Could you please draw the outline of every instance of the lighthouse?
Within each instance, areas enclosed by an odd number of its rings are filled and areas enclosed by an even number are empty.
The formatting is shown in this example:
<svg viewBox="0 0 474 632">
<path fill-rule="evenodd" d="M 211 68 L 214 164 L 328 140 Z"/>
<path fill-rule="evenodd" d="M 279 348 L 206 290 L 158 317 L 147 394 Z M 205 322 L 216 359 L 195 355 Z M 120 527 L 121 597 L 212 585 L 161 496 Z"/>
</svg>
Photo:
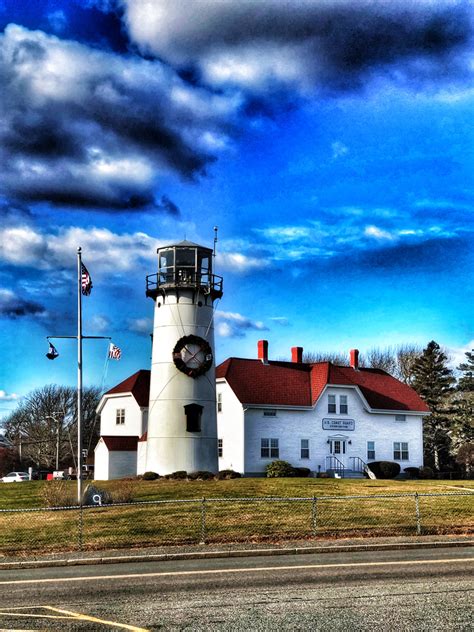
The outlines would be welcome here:
<svg viewBox="0 0 474 632">
<path fill-rule="evenodd" d="M 213 318 L 215 301 L 222 296 L 222 278 L 213 274 L 213 250 L 189 241 L 182 242 L 158 249 L 158 273 L 146 277 L 146 294 L 155 301 L 146 458 L 146 470 L 164 475 L 180 470 L 189 471 L 205 470 L 216 472 L 218 468 L 215 371 Z"/>
</svg>

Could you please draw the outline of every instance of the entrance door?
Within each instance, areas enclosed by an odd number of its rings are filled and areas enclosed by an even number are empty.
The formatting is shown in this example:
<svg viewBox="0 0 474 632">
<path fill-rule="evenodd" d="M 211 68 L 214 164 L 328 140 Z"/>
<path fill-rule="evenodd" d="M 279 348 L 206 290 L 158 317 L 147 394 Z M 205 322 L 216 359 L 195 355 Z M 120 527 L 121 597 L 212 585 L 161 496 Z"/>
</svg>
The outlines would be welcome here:
<svg viewBox="0 0 474 632">
<path fill-rule="evenodd" d="M 347 444 L 347 440 L 342 438 L 331 438 L 330 441 L 330 454 L 333 456 L 345 466 L 347 466 L 346 460 Z"/>
</svg>

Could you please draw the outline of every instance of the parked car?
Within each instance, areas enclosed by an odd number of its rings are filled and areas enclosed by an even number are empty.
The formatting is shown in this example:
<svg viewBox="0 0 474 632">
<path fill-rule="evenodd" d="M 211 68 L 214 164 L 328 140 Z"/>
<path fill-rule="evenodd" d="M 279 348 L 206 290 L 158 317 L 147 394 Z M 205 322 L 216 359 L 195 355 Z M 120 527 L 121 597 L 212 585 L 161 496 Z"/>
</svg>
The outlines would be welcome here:
<svg viewBox="0 0 474 632">
<path fill-rule="evenodd" d="M 30 481 L 29 480 L 29 474 L 25 472 L 12 472 L 8 474 L 4 476 L 3 476 L 1 480 L 5 483 Z"/>
</svg>

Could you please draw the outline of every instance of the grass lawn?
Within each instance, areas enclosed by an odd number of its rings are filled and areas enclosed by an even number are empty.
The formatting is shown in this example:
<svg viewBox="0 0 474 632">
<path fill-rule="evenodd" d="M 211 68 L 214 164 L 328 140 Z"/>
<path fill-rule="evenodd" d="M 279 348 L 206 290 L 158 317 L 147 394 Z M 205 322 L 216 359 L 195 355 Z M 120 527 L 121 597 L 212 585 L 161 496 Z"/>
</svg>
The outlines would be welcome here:
<svg viewBox="0 0 474 632">
<path fill-rule="evenodd" d="M 464 480 L 394 480 L 287 478 L 274 479 L 260 478 L 243 478 L 223 481 L 176 481 L 161 479 L 154 481 L 131 480 L 125 483 L 131 487 L 134 501 L 146 501 L 170 499 L 188 499 L 240 497 L 296 497 L 370 495 L 428 493 L 445 493 L 474 490 L 474 481 Z M 42 492 L 52 483 L 48 481 L 30 481 L 32 482 L 0 484 L 0 509 L 19 509 L 45 507 Z M 98 481 L 95 485 L 109 491 L 118 490 L 125 485 L 123 481 Z M 66 484 L 70 490 L 72 498 L 76 496 L 77 483 L 69 480 Z M 84 487 L 89 483 L 85 480 Z"/>
<path fill-rule="evenodd" d="M 129 487 L 134 501 L 168 501 L 162 504 L 106 506 L 78 511 L 65 510 L 0 513 L 0 553 L 28 553 L 77 549 L 81 541 L 83 548 L 96 549 L 195 543 L 201 542 L 203 531 L 207 542 L 268 541 L 338 537 L 390 535 L 414 535 L 418 533 L 457 533 L 468 534 L 474 532 L 474 494 L 454 495 L 458 492 L 474 490 L 474 481 L 426 481 L 244 478 L 225 481 L 120 481 L 98 482 L 97 486 L 113 493 Z M 0 485 L 0 509 L 32 509 L 46 506 L 42 495 L 55 484 L 44 480 L 24 483 Z M 75 496 L 77 485 L 74 480 L 64 484 L 71 497 Z M 448 496 L 419 497 L 417 505 L 415 494 L 452 494 Z M 289 500 L 303 497 L 310 500 Z M 402 497 L 391 497 L 397 494 L 406 494 Z M 232 501 L 212 501 L 218 498 Z"/>
</svg>

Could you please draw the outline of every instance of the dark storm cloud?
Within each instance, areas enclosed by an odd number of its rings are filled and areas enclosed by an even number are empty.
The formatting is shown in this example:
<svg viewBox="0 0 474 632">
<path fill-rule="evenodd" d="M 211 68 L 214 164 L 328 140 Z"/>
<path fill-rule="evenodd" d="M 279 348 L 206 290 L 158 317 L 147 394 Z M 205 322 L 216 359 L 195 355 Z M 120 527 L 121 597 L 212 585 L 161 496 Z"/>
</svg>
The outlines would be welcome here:
<svg viewBox="0 0 474 632">
<path fill-rule="evenodd" d="M 169 170 L 189 179 L 197 178 L 215 158 L 205 141 L 206 134 L 223 134 L 228 127 L 229 106 L 224 97 L 217 97 L 202 90 L 191 90 L 176 73 L 159 62 L 115 55 L 10 25 L 0 39 L 0 80 L 3 91 L 0 103 L 0 158 L 3 168 L 0 174 L 0 191 L 14 199 L 30 202 L 46 201 L 59 206 L 71 206 L 120 210 L 153 209 L 176 214 L 178 210 L 165 196 L 156 204 L 154 194 L 159 175 Z"/>
<path fill-rule="evenodd" d="M 176 216 L 180 214 L 180 211 L 177 205 L 165 195 L 163 195 L 160 201 L 157 205 L 157 209 L 158 208 L 171 215 L 175 215 Z"/>
<path fill-rule="evenodd" d="M 44 315 L 46 311 L 43 306 L 35 302 L 24 299 L 18 296 L 13 292 L 11 290 L 0 288 L 0 317 L 4 317 L 13 319 L 37 315 Z"/>
<path fill-rule="evenodd" d="M 356 89 L 365 85 L 369 75 L 383 74 L 397 80 L 404 78 L 411 83 L 455 81 L 470 73 L 469 62 L 462 54 L 472 38 L 472 4 L 463 1 L 415 2 L 409 0 L 388 2 L 371 0 L 286 2 L 279 0 L 256 0 L 248 2 L 217 2 L 210 0 L 193 3 L 177 0 L 171 4 L 166 0 L 144 3 L 139 0 L 123 0 L 124 16 L 131 39 L 145 52 L 153 53 L 186 69 L 187 75 L 205 77 L 212 84 L 234 84 L 261 91 L 276 83 L 296 87 L 342 91 Z"/>
<path fill-rule="evenodd" d="M 415 272 L 426 271 L 433 271 L 445 272 L 451 269 L 457 269 L 471 252 L 470 239 L 456 236 L 450 239 L 444 238 L 434 238 L 423 241 L 414 241 L 410 243 L 400 243 L 396 245 L 384 247 L 360 253 L 353 258 L 351 264 L 357 268 L 368 269 L 377 269 L 380 273 L 387 272 L 392 273 L 397 270 L 404 271 L 404 275 L 410 270 Z"/>
</svg>

